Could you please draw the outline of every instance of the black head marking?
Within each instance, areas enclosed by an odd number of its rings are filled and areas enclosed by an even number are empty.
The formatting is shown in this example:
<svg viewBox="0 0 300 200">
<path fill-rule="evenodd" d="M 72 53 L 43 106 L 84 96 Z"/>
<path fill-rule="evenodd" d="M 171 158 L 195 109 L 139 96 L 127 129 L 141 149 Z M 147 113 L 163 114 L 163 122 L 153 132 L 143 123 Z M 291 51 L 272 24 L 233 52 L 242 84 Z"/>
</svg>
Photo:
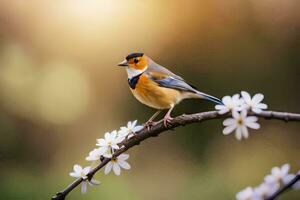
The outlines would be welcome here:
<svg viewBox="0 0 300 200">
<path fill-rule="evenodd" d="M 138 57 L 141 57 L 145 54 L 143 53 L 132 53 L 130 54 L 126 57 L 127 62 L 129 59 L 130 59 Z"/>
</svg>

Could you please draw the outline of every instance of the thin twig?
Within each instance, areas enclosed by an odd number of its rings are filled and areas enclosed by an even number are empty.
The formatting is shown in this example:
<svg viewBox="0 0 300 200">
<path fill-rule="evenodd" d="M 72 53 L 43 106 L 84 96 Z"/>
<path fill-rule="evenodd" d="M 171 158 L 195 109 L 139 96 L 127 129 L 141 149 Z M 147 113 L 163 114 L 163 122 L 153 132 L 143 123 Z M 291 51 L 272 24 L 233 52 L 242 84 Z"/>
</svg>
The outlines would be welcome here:
<svg viewBox="0 0 300 200">
<path fill-rule="evenodd" d="M 136 145 L 150 137 L 154 137 L 168 130 L 171 130 L 179 126 L 183 126 L 194 123 L 199 123 L 203 121 L 221 118 L 227 118 L 231 114 L 219 115 L 217 111 L 207 111 L 209 112 L 204 112 L 186 115 L 186 113 L 173 119 L 169 126 L 167 127 L 164 126 L 163 122 L 160 122 L 149 129 L 145 128 L 143 129 L 133 137 L 124 141 L 119 145 L 123 147 L 116 151 L 113 156 L 116 157 Z M 268 119 L 276 119 L 286 121 L 300 121 L 300 114 L 283 112 L 267 111 L 263 111 L 259 114 L 251 113 L 249 114 L 252 115 L 263 118 Z M 76 187 L 84 180 L 81 178 L 80 177 L 62 191 L 57 193 L 56 195 L 52 197 L 52 200 L 64 200 L 68 193 L 72 191 Z M 88 175 L 89 181 L 94 175 L 94 174 L 107 164 L 111 159 L 105 157 L 100 164 L 92 170 Z"/>
</svg>

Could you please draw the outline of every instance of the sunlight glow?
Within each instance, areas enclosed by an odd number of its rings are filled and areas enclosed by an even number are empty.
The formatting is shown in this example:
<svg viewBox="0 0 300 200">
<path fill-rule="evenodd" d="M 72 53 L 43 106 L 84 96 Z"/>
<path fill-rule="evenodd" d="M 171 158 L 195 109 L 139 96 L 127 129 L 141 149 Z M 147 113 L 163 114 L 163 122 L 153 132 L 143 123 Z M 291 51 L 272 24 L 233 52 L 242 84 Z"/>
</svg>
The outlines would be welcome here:
<svg viewBox="0 0 300 200">
<path fill-rule="evenodd" d="M 108 17 L 114 17 L 118 14 L 120 6 L 121 1 L 111 0 L 70 0 L 72 1 L 67 0 L 65 6 L 67 11 L 73 16 L 84 21 L 93 19 L 95 20 L 100 18 L 98 17 L 100 17 L 107 20 Z"/>
</svg>

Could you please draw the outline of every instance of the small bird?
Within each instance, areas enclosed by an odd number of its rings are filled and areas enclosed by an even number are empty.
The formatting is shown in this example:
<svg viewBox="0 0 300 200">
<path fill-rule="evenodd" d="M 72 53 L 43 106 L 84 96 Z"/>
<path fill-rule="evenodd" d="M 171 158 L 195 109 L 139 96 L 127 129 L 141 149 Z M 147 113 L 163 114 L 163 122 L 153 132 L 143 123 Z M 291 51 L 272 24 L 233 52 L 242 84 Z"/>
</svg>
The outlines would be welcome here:
<svg viewBox="0 0 300 200">
<path fill-rule="evenodd" d="M 153 121 L 163 109 L 169 109 L 163 119 L 164 125 L 167 127 L 171 122 L 173 118 L 170 115 L 175 105 L 179 103 L 184 99 L 193 98 L 204 99 L 209 100 L 215 103 L 219 104 L 223 104 L 222 101 L 217 98 L 201 92 L 199 91 L 193 86 L 187 83 L 184 79 L 158 64 L 154 62 L 151 58 L 147 56 L 143 53 L 132 53 L 127 56 L 125 60 L 117 65 L 120 66 L 125 67 L 128 77 L 128 83 L 133 94 L 140 102 L 150 107 L 154 108 L 158 110 L 145 124 L 148 128 L 149 127 L 157 123 Z"/>
</svg>

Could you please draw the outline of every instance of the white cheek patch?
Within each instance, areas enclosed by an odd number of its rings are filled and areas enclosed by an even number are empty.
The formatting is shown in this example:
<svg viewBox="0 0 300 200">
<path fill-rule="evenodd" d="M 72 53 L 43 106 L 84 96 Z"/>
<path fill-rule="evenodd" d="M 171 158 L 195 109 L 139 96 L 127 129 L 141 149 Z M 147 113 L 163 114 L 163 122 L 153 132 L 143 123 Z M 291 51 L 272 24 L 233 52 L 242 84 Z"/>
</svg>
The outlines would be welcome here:
<svg viewBox="0 0 300 200">
<path fill-rule="evenodd" d="M 128 79 L 130 79 L 144 72 L 147 68 L 146 66 L 144 70 L 137 70 L 133 68 L 129 67 L 126 67 L 126 70 L 128 75 Z"/>
</svg>

